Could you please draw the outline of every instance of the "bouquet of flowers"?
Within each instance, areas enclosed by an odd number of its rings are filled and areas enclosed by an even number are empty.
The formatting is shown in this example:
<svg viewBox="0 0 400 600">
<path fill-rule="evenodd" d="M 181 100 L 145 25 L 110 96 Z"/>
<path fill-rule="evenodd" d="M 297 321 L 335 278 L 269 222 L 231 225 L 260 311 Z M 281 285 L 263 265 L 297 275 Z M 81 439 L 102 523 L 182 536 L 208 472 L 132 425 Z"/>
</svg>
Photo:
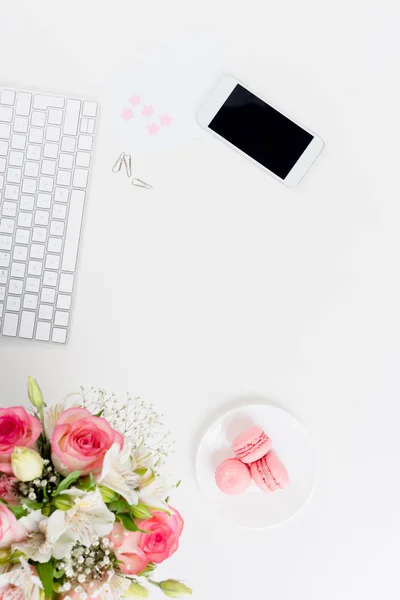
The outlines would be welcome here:
<svg viewBox="0 0 400 600">
<path fill-rule="evenodd" d="M 184 522 L 178 511 L 169 505 L 169 486 L 159 472 L 170 449 L 169 434 L 159 437 L 161 426 L 160 415 L 138 398 L 129 397 L 122 404 L 114 395 L 93 389 L 69 396 L 64 402 L 47 408 L 35 379 L 28 378 L 28 395 L 33 408 L 30 414 L 21 406 L 0 409 L 0 600 L 115 600 L 148 597 L 148 584 L 156 586 L 167 596 L 174 598 L 192 594 L 190 588 L 174 579 L 158 582 L 153 579 L 153 570 L 177 550 Z"/>
</svg>

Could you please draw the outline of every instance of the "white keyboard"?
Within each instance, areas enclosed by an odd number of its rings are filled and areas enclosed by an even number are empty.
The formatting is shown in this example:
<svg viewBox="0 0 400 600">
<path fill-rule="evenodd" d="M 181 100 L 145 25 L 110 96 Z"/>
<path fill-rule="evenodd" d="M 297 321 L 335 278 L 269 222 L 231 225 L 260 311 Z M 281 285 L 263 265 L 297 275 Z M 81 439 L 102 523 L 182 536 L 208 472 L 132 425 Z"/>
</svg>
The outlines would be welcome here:
<svg viewBox="0 0 400 600">
<path fill-rule="evenodd" d="M 65 343 L 67 339 L 78 251 L 98 108 L 98 103 L 79 99 L 0 88 L 0 332 L 5 336 Z"/>
</svg>

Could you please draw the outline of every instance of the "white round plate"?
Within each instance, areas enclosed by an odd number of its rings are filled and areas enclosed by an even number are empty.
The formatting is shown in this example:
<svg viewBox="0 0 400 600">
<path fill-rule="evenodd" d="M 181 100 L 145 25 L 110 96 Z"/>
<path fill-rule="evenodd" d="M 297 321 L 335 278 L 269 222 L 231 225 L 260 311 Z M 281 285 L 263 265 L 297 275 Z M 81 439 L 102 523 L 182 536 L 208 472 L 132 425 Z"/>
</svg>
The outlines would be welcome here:
<svg viewBox="0 0 400 600">
<path fill-rule="evenodd" d="M 216 419 L 208 428 L 199 445 L 196 458 L 196 473 L 200 491 L 220 514 L 237 526 L 251 528 L 264 528 L 284 522 L 298 512 L 311 496 L 316 478 L 316 463 L 312 442 L 303 426 L 288 412 L 276 406 L 268 404 L 249 404 L 232 409 Z M 216 485 L 214 476 L 217 466 L 224 460 L 233 456 L 231 445 L 234 438 L 247 428 L 254 425 L 260 425 L 271 438 L 274 448 L 288 470 L 290 481 L 286 488 L 269 494 L 262 492 L 253 482 L 248 490 L 242 495 L 230 496 L 222 493 Z"/>
</svg>

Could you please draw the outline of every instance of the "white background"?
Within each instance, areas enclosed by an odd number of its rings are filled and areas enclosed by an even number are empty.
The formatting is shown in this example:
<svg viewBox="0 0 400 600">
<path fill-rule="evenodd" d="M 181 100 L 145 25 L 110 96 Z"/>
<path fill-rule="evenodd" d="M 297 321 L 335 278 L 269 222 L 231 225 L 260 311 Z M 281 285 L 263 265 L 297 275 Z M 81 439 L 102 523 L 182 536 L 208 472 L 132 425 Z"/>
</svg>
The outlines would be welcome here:
<svg viewBox="0 0 400 600">
<path fill-rule="evenodd" d="M 0 80 L 5 84 L 105 98 L 107 82 L 121 61 L 141 48 L 202 27 L 213 27 L 226 53 L 228 70 L 325 138 L 326 148 L 300 188 L 288 190 L 210 136 L 172 153 L 135 162 L 136 173 L 156 186 L 151 193 L 136 190 L 109 170 L 120 150 L 106 110 L 103 115 L 85 227 L 70 344 L 64 347 L 4 339 L 0 340 L 1 400 L 4 404 L 25 402 L 25 375 L 36 375 L 50 403 L 82 383 L 143 395 L 162 409 L 178 441 L 176 474 L 184 480 L 175 501 L 187 521 L 180 551 L 159 571 L 188 581 L 200 600 L 271 598 L 275 600 L 366 600 L 397 596 L 400 531 L 399 444 L 399 183 L 399 8 L 395 0 L 318 0 L 182 1 L 0 1 Z M 239 397 L 268 397 L 295 412 L 319 443 L 321 468 L 318 486 L 310 503 L 294 520 L 266 532 L 232 530 L 205 508 L 195 484 L 192 455 L 200 429 L 213 412 Z"/>
</svg>

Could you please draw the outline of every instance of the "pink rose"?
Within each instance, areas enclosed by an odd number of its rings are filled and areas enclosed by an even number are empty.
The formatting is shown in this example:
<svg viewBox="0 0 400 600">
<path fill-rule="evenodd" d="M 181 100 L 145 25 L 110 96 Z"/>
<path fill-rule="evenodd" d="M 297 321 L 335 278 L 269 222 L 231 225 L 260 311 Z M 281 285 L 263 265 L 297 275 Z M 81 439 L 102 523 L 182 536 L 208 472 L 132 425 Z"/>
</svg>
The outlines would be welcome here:
<svg viewBox="0 0 400 600">
<path fill-rule="evenodd" d="M 129 575 L 134 575 L 140 573 L 147 565 L 149 560 L 139 547 L 139 542 L 142 534 L 139 532 L 130 532 L 125 529 L 121 523 L 115 522 L 111 533 L 109 537 L 113 543 L 117 560 L 121 561 L 119 566 L 123 572 Z"/>
<path fill-rule="evenodd" d="M 16 486 L 18 479 L 14 477 L 8 477 L 5 473 L 0 473 L 0 498 L 7 502 L 7 503 L 11 505 L 15 505 L 19 503 L 19 495 Z"/>
<path fill-rule="evenodd" d="M 51 439 L 52 455 L 52 460 L 57 470 L 64 475 L 79 469 L 85 475 L 101 469 L 105 454 L 114 443 L 118 443 L 122 450 L 123 444 L 123 436 L 112 428 L 105 419 L 93 416 L 88 410 L 81 408 L 70 408 L 62 413 L 58 420 Z"/>
<path fill-rule="evenodd" d="M 15 543 L 22 541 L 27 535 L 27 531 L 24 526 L 20 523 L 9 509 L 0 502 L 0 548 L 8 547 Z"/>
<path fill-rule="evenodd" d="M 183 529 L 184 522 L 181 516 L 177 510 L 169 506 L 168 509 L 171 513 L 171 515 L 161 512 L 155 512 L 151 518 L 141 521 L 139 528 L 150 532 L 141 534 L 139 542 L 139 548 L 146 556 L 149 562 L 160 563 L 170 557 L 178 548 L 179 539 Z"/>
<path fill-rule="evenodd" d="M 12 475 L 11 462 L 11 455 L 15 446 L 30 447 L 35 443 L 42 430 L 39 420 L 27 413 L 23 407 L 13 407 L 0 409 L 0 471 Z"/>
</svg>

